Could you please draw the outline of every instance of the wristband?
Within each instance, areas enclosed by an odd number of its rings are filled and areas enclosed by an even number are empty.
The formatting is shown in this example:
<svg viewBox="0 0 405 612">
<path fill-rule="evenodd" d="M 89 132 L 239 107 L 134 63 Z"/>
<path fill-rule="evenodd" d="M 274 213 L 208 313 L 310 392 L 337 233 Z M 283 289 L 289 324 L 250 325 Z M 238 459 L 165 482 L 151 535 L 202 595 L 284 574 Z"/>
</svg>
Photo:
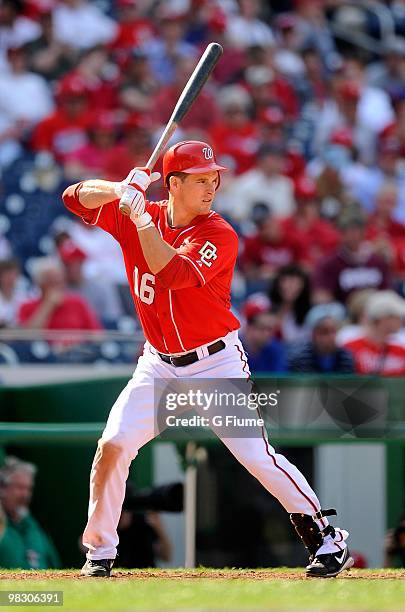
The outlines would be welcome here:
<svg viewBox="0 0 405 612">
<path fill-rule="evenodd" d="M 141 227 L 137 227 L 138 232 L 145 230 L 152 227 L 156 227 L 152 220 L 146 225 Z"/>
<path fill-rule="evenodd" d="M 151 215 L 147 212 L 144 212 L 143 214 L 139 216 L 140 217 L 136 216 L 132 219 L 138 230 L 147 229 L 145 228 L 154 225 L 152 219 Z"/>
</svg>

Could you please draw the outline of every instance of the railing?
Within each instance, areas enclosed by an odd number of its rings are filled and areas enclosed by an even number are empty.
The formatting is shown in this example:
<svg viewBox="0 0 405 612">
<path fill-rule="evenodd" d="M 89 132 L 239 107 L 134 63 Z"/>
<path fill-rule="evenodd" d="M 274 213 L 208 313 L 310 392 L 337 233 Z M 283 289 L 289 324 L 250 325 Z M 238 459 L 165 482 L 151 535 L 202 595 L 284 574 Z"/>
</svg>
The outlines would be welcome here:
<svg viewBox="0 0 405 612">
<path fill-rule="evenodd" d="M 138 331 L 129 333 L 109 330 L 92 331 L 70 330 L 37 330 L 15 329 L 2 329 L 0 333 L 0 364 L 14 366 L 21 364 L 83 364 L 121 363 L 126 364 L 134 363 L 141 352 L 144 341 L 144 335 Z"/>
</svg>

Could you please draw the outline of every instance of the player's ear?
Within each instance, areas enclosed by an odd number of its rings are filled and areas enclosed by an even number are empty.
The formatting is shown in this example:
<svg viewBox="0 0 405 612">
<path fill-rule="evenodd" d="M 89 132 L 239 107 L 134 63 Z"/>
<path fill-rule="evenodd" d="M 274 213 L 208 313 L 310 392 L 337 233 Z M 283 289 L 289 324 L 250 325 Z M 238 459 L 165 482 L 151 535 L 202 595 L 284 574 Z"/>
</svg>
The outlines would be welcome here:
<svg viewBox="0 0 405 612">
<path fill-rule="evenodd" d="M 176 175 L 172 175 L 169 177 L 168 184 L 169 182 L 168 188 L 169 192 L 171 192 L 176 191 L 177 187 L 178 189 L 179 177 L 175 176 Z"/>
</svg>

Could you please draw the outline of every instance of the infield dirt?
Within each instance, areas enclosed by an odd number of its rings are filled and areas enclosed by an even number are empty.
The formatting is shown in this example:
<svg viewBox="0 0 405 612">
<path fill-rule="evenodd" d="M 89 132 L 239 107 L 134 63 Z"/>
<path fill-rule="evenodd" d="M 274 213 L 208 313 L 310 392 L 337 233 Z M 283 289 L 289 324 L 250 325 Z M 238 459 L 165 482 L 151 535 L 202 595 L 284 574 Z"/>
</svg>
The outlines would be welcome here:
<svg viewBox="0 0 405 612">
<path fill-rule="evenodd" d="M 140 579 L 144 580 L 165 579 L 173 580 L 196 579 L 225 580 L 307 580 L 312 581 L 316 579 L 306 577 L 303 569 L 250 569 L 205 569 L 201 568 L 196 570 L 160 570 L 156 569 L 138 570 L 122 570 L 118 568 L 112 572 L 111 580 L 133 580 Z M 66 579 L 87 581 L 89 578 L 81 576 L 78 570 L 38 571 L 33 570 L 7 571 L 0 574 L 0 580 L 57 580 Z M 337 579 L 366 580 L 405 580 L 405 570 L 394 570 L 384 569 L 366 570 L 352 569 L 341 574 Z"/>
</svg>

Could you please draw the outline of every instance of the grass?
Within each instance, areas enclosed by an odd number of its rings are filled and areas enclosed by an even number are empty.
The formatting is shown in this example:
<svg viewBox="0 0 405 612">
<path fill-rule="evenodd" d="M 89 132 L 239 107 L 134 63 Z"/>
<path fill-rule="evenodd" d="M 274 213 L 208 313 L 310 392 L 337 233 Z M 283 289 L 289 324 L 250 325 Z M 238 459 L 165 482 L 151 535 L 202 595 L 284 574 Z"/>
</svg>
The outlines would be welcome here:
<svg viewBox="0 0 405 612">
<path fill-rule="evenodd" d="M 137 609 L 224 610 L 246 609 L 253 610 L 348 610 L 405 610 L 405 571 L 380 570 L 381 578 L 376 577 L 376 570 L 352 570 L 347 578 L 324 580 L 302 578 L 302 571 L 285 569 L 273 570 L 212 570 L 202 569 L 191 572 L 183 570 L 148 570 L 132 572 L 121 571 L 116 579 L 73 579 L 78 570 L 71 571 L 71 578 L 68 571 L 53 572 L 50 579 L 31 579 L 26 571 L 19 575 L 14 571 L 8 573 L 15 579 L 10 579 L 6 571 L 1 572 L 0 591 L 9 590 L 60 590 L 64 592 L 64 604 L 62 610 L 80 610 L 95 609 L 124 611 Z M 34 607 L 43 611 L 43 605 Z"/>
</svg>

